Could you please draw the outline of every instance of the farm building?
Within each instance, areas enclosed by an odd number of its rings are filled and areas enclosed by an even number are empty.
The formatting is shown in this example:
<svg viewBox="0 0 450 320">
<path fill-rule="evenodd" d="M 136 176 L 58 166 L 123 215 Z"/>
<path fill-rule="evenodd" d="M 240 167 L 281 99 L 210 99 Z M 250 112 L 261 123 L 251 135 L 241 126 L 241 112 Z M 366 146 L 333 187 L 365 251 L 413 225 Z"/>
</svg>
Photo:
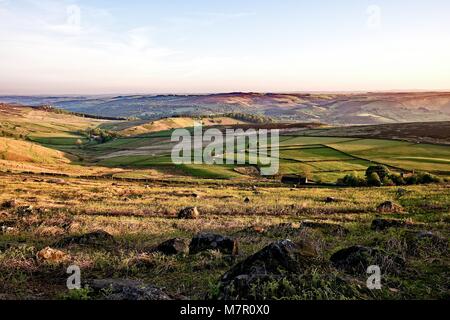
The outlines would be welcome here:
<svg viewBox="0 0 450 320">
<path fill-rule="evenodd" d="M 285 175 L 281 177 L 281 182 L 286 184 L 290 184 L 305 185 L 309 183 L 309 181 L 307 177 L 306 176 L 298 175 Z"/>
</svg>

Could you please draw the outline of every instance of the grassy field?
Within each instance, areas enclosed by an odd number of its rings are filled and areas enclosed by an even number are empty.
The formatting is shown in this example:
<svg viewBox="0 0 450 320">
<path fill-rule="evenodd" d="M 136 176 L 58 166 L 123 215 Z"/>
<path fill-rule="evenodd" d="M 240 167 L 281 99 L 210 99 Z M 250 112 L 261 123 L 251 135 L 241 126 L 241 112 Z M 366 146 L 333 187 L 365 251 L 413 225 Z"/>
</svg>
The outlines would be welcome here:
<svg viewBox="0 0 450 320">
<path fill-rule="evenodd" d="M 17 216 L 17 209 L 2 210 L 0 223 L 12 226 L 6 233 L 0 234 L 0 292 L 3 298 L 62 298 L 70 295 L 65 287 L 65 268 L 73 263 L 81 266 L 83 279 L 102 278 L 123 278 L 140 279 L 164 288 L 172 295 L 180 295 L 195 299 L 204 299 L 216 291 L 219 277 L 234 264 L 274 241 L 288 237 L 294 240 L 301 239 L 305 234 L 298 232 L 293 234 L 283 229 L 277 231 L 276 226 L 282 223 L 298 223 L 306 219 L 316 221 L 338 224 L 350 230 L 349 235 L 336 237 L 325 230 L 309 230 L 308 235 L 314 238 L 319 249 L 319 258 L 325 263 L 337 249 L 356 244 L 381 247 L 390 252 L 404 256 L 408 267 L 399 275 L 383 277 L 383 290 L 372 294 L 360 294 L 366 299 L 449 298 L 449 254 L 435 253 L 432 247 L 426 247 L 427 252 L 420 256 L 409 256 L 402 244 L 407 230 L 393 229 L 382 233 L 371 230 L 370 223 L 377 215 L 376 208 L 379 203 L 388 200 L 395 200 L 404 207 L 406 213 L 390 214 L 384 217 L 406 219 L 414 230 L 429 230 L 448 239 L 450 199 L 447 186 L 423 186 L 407 187 L 407 193 L 398 199 L 396 187 L 371 189 L 363 188 L 336 189 L 332 188 L 291 189 L 280 187 L 258 187 L 257 192 L 249 184 L 229 185 L 225 188 L 214 184 L 193 184 L 169 185 L 153 183 L 150 187 L 140 183 L 116 183 L 105 180 L 68 179 L 65 185 L 58 185 L 36 176 L 22 175 L 0 175 L 1 202 L 15 198 L 18 205 L 33 205 L 33 212 L 26 216 Z M 167 256 L 148 253 L 149 248 L 165 240 L 176 237 L 189 239 L 199 232 L 212 232 L 235 237 L 239 242 L 240 253 L 236 260 L 228 260 L 222 253 L 213 251 L 192 255 Z M 62 249 L 69 257 L 66 261 L 55 263 L 43 262 L 35 258 L 38 251 L 48 246 L 52 247 L 57 240 L 70 235 L 77 235 L 100 229 L 113 235 L 116 241 L 114 247 L 102 246 L 73 246 Z M 196 205 L 202 214 L 198 220 L 177 220 L 176 216 L 180 208 Z M 241 231 L 252 226 L 275 228 L 273 233 L 261 234 Z M 340 271 L 323 267 L 313 272 L 326 279 L 327 271 L 349 279 Z M 311 298 L 321 298 L 322 283 L 310 284 Z M 325 203 L 324 199 L 331 196 L 343 200 L 335 203 Z M 329 294 L 340 295 L 339 288 L 334 288 Z M 353 277 L 351 281 L 364 281 L 364 278 Z M 243 202 L 246 197 L 250 199 L 249 203 Z M 193 198 L 193 191 L 199 196 Z"/>
</svg>

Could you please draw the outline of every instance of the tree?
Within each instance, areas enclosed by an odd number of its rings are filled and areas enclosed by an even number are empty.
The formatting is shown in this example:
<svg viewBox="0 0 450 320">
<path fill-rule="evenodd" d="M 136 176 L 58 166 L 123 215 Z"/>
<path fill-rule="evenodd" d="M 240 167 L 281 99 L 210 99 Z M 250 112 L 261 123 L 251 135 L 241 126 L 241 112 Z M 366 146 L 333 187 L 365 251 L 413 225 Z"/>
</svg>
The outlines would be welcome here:
<svg viewBox="0 0 450 320">
<path fill-rule="evenodd" d="M 372 172 L 367 178 L 367 182 L 369 186 L 376 186 L 378 187 L 382 185 L 382 183 L 380 177 L 377 173 L 378 172 Z"/>
<path fill-rule="evenodd" d="M 341 183 L 347 186 L 356 187 L 366 186 L 366 182 L 363 178 L 359 177 L 354 173 L 350 174 L 347 174 L 342 180 L 340 179 L 338 180 L 338 184 L 342 184 Z"/>
<path fill-rule="evenodd" d="M 375 173 L 378 175 L 379 179 L 383 180 L 384 178 L 389 176 L 390 172 L 388 168 L 386 166 L 380 165 L 376 165 L 374 166 L 370 166 L 366 171 L 366 177 L 368 178 L 373 174 L 371 173 Z"/>
</svg>

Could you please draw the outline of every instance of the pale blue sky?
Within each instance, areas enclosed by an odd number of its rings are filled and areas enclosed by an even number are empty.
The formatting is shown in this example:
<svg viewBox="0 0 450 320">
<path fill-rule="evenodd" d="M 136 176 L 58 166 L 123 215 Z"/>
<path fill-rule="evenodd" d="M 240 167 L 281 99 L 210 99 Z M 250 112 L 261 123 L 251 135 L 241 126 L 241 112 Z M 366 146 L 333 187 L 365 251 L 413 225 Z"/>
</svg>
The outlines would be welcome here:
<svg viewBox="0 0 450 320">
<path fill-rule="evenodd" d="M 399 0 L 341 0 L 304 1 L 296 0 L 246 0 L 217 1 L 211 0 L 129 1 L 83 0 L 78 1 L 36 0 L 0 0 L 0 94 L 77 93 L 158 93 L 248 91 L 331 91 L 424 89 L 429 90 L 450 90 L 450 2 L 446 0 L 413 1 Z"/>
</svg>

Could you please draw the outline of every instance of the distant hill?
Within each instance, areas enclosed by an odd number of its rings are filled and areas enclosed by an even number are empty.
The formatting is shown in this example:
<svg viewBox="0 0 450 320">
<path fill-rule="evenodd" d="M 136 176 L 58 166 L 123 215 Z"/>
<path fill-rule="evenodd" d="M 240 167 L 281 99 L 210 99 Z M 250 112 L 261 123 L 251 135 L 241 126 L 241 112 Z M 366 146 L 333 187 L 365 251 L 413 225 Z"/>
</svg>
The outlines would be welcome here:
<svg viewBox="0 0 450 320">
<path fill-rule="evenodd" d="M 371 125 L 344 127 L 320 128 L 311 130 L 301 131 L 300 134 L 314 136 L 324 136 L 328 137 L 332 136 L 343 137 L 372 138 L 390 139 L 407 141 L 415 143 L 426 143 L 450 145 L 450 121 L 445 121 L 443 122 L 422 122 L 394 124 Z"/>
<path fill-rule="evenodd" d="M 201 118 L 198 119 L 186 117 L 177 117 L 173 118 L 168 118 L 152 121 L 144 120 L 133 122 L 120 122 L 105 126 L 109 130 L 117 131 L 122 136 L 133 136 L 174 129 L 181 128 L 193 127 L 195 122 L 202 123 L 203 126 L 219 126 L 245 124 L 245 122 L 227 117 Z"/>
<path fill-rule="evenodd" d="M 72 138 L 74 139 L 79 138 L 78 132 L 86 130 L 88 128 L 93 128 L 109 122 L 106 120 L 97 119 L 64 112 L 56 109 L 43 107 L 35 108 L 31 107 L 5 104 L 0 103 L 0 136 L 24 139 L 24 138 L 47 137 Z"/>
<path fill-rule="evenodd" d="M 320 122 L 334 124 L 375 124 L 409 122 L 450 121 L 450 93 L 444 92 L 369 93 L 327 94 L 317 94 L 298 93 L 288 94 L 266 93 L 237 93 L 198 95 L 139 95 L 117 96 L 72 96 L 68 97 L 16 96 L 6 96 L 0 97 L 0 101 L 5 102 L 32 105 L 40 105 L 47 104 L 75 112 L 106 117 L 135 117 L 150 120 L 183 115 L 198 116 L 224 114 L 233 112 L 237 113 L 258 114 L 284 121 Z"/>
</svg>

